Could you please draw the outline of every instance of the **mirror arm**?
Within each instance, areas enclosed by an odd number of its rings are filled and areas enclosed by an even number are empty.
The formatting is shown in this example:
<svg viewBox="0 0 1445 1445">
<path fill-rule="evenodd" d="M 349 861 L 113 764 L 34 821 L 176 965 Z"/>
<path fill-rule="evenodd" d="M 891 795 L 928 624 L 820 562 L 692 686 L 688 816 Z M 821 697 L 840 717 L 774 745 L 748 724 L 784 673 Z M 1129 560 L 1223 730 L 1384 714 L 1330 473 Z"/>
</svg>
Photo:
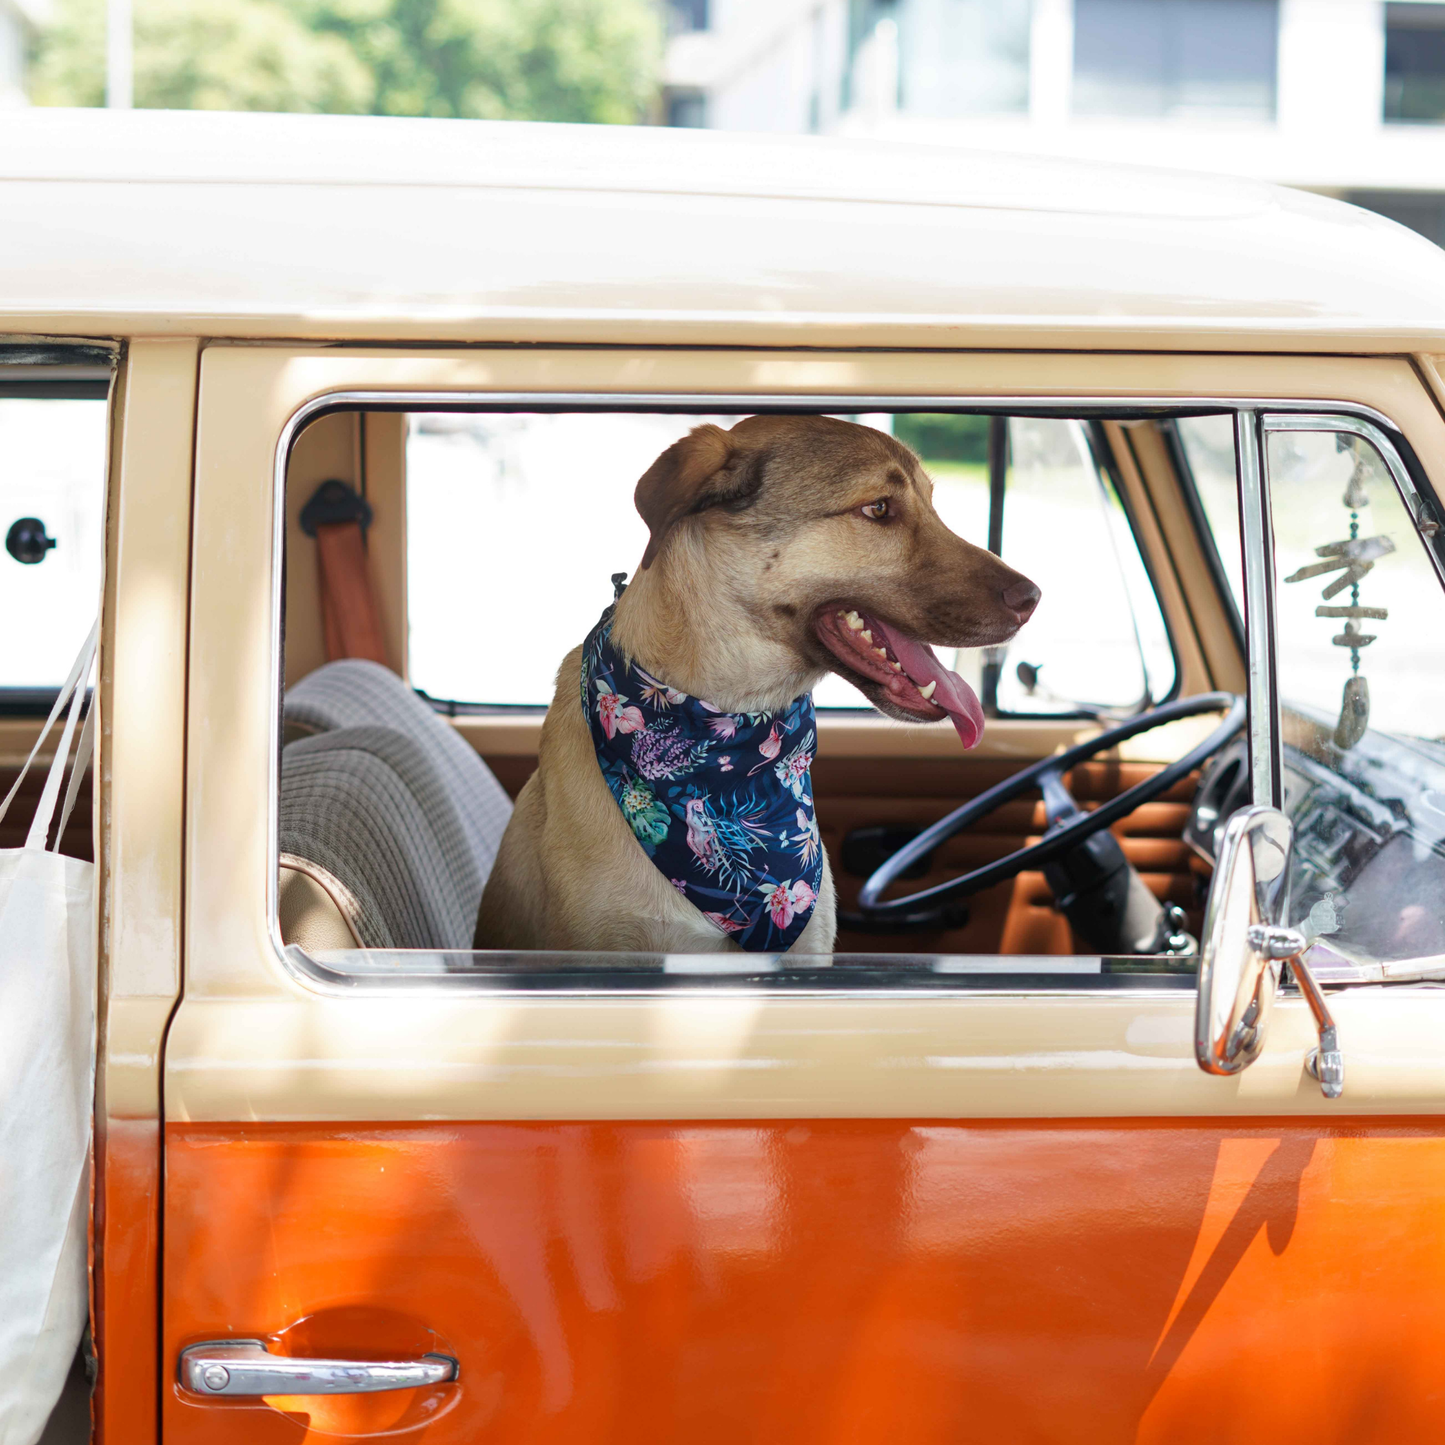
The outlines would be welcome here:
<svg viewBox="0 0 1445 1445">
<path fill-rule="evenodd" d="M 1339 1098 L 1343 1092 L 1344 1071 L 1343 1058 L 1338 1046 L 1336 1026 L 1322 991 L 1302 955 L 1308 943 L 1297 930 L 1274 925 L 1256 924 L 1247 929 L 1247 940 L 1250 946 L 1265 957 L 1287 962 L 1312 1013 L 1319 1035 L 1319 1046 L 1308 1053 L 1305 1062 L 1306 1071 L 1318 1081 L 1326 1098 Z"/>
<path fill-rule="evenodd" d="M 1318 1028 L 1319 1046 L 1308 1053 L 1305 1060 L 1305 1068 L 1320 1084 L 1322 1092 L 1326 1098 L 1339 1098 L 1343 1092 L 1344 1074 L 1343 1058 L 1338 1046 L 1336 1026 L 1321 989 L 1301 956 L 1290 959 L 1289 966 L 1305 997 Z"/>
</svg>

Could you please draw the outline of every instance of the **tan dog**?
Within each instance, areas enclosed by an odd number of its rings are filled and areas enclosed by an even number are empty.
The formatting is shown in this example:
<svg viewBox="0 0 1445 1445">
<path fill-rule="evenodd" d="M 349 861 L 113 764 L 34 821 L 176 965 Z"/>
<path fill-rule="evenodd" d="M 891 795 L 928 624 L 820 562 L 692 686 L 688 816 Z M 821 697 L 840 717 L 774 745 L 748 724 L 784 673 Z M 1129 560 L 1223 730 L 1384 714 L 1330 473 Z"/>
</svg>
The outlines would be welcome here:
<svg viewBox="0 0 1445 1445">
<path fill-rule="evenodd" d="M 731 713 L 773 711 L 808 691 L 831 669 L 859 687 L 881 711 L 907 721 L 952 719 L 966 747 L 977 743 L 983 714 L 971 689 L 935 657 L 926 643 L 971 648 L 1005 642 L 1033 612 L 1039 589 L 992 554 L 949 532 L 931 505 L 932 483 L 910 449 L 878 430 L 821 416 L 754 416 L 730 429 L 702 425 L 665 451 L 639 481 L 634 501 L 651 534 L 639 571 L 616 606 L 613 643 L 655 678 Z M 519 796 L 479 909 L 477 948 L 716 952 L 737 947 L 676 890 L 642 850 L 603 779 L 580 698 L 581 646 L 564 658 L 541 736 L 538 768 Z M 831 952 L 835 930 L 835 894 L 825 855 L 822 885 L 812 918 L 791 951 L 798 954 Z"/>
</svg>

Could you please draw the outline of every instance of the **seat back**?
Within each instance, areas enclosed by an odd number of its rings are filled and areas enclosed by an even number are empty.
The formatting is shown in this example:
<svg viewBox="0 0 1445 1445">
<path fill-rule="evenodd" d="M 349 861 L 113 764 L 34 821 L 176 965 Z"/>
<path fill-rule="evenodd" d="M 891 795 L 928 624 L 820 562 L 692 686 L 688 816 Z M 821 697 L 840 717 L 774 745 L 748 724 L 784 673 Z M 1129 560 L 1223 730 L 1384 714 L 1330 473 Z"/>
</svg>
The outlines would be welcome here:
<svg viewBox="0 0 1445 1445">
<path fill-rule="evenodd" d="M 470 947 L 484 881 L 459 808 L 435 759 L 414 738 L 394 728 L 368 726 L 342 728 L 289 743 L 282 754 L 279 820 L 281 867 L 320 883 L 360 947 L 392 949 L 462 949 Z"/>
<path fill-rule="evenodd" d="M 381 726 L 407 735 L 431 758 L 450 795 L 483 883 L 487 878 L 513 807 L 504 789 L 466 741 L 396 674 L 374 662 L 345 658 L 322 666 L 286 690 L 283 720 L 287 737 L 313 735 L 352 727 Z"/>
</svg>

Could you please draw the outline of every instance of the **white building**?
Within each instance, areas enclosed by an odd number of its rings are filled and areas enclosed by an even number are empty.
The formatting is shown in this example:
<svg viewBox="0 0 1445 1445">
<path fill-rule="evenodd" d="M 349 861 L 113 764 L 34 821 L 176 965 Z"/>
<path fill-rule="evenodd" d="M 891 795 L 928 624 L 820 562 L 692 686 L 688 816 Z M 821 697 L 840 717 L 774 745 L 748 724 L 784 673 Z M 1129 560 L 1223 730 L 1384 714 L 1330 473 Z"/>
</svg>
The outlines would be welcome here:
<svg viewBox="0 0 1445 1445">
<path fill-rule="evenodd" d="M 671 0 L 672 30 L 666 61 L 668 122 L 724 129 L 862 134 L 1018 152 L 1037 152 L 1241 174 L 1339 195 L 1392 216 L 1445 244 L 1445 0 L 887 0 Z"/>
</svg>

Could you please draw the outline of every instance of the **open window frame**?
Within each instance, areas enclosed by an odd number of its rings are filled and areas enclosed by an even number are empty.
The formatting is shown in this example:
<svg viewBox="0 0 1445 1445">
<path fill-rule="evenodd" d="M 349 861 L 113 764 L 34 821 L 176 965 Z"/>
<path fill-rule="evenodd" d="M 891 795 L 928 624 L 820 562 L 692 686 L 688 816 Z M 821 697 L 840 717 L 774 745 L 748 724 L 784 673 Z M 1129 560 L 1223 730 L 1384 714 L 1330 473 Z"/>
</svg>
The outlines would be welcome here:
<svg viewBox="0 0 1445 1445">
<path fill-rule="evenodd" d="M 834 955 L 824 959 L 728 954 L 669 957 L 655 955 L 357 951 L 313 956 L 280 937 L 275 894 L 277 847 L 275 816 L 278 777 L 273 769 L 269 916 L 273 945 L 291 970 L 318 986 L 347 992 L 436 987 L 498 993 L 620 995 L 674 990 L 869 993 L 880 989 L 937 992 L 1074 992 L 1084 990 L 1190 991 L 1195 960 L 1133 957 L 896 954 Z M 995 416 L 1033 416 L 1086 421 L 1092 440 L 1103 421 L 1166 421 L 1189 414 L 1233 416 L 1247 574 L 1263 599 L 1265 551 L 1263 485 L 1257 434 L 1262 414 L 1303 411 L 1355 419 L 1399 443 L 1401 456 L 1409 454 L 1402 435 L 1384 415 L 1355 405 L 1203 398 L 1119 399 L 852 394 L 816 395 L 601 394 L 390 392 L 338 391 L 315 399 L 291 416 L 277 450 L 276 496 L 284 499 L 290 449 L 305 426 L 328 412 L 643 411 L 688 414 L 950 412 Z M 1267 606 L 1252 608 L 1249 736 L 1254 786 L 1273 796 L 1277 769 L 1266 773 L 1263 760 L 1277 756 L 1278 729 Z M 275 577 L 283 575 L 284 508 L 277 504 Z M 280 758 L 280 693 L 274 698 L 274 757 Z M 1434 497 L 1420 472 L 1416 495 Z M 1134 531 L 1147 568 L 1149 555 Z M 279 594 L 273 615 L 282 616 Z"/>
<path fill-rule="evenodd" d="M 112 348 L 91 344 L 0 344 L 0 400 L 81 400 L 98 402 L 107 409 L 106 438 L 101 475 L 96 478 L 95 499 L 103 514 L 96 518 L 96 551 L 94 559 L 97 578 L 102 573 L 104 546 L 104 512 L 108 490 L 108 462 L 117 353 Z M 0 721 L 44 718 L 50 712 L 58 693 L 58 686 L 0 685 Z M 56 656 L 56 677 L 63 675 L 70 660 L 69 654 Z M 0 536 L 4 534 L 17 517 L 0 517 Z M 93 599 L 88 599 L 91 608 L 99 605 L 102 590 L 97 586 Z M 0 565 L 13 566 L 10 556 L 0 556 Z"/>
</svg>

